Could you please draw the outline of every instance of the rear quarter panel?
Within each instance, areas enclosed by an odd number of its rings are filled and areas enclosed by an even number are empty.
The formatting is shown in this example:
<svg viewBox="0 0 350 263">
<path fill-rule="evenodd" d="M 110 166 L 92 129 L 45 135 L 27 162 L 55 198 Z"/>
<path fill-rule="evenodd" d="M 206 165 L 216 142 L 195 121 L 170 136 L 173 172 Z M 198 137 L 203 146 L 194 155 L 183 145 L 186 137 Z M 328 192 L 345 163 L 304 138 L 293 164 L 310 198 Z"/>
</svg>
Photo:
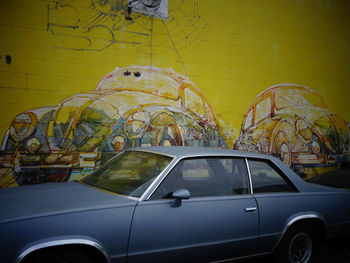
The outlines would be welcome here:
<svg viewBox="0 0 350 263">
<path fill-rule="evenodd" d="M 260 232 L 259 241 L 261 252 L 271 251 L 276 245 L 280 239 L 283 232 L 287 230 L 292 225 L 302 219 L 308 219 L 309 217 L 321 219 L 324 223 L 326 228 L 326 237 L 330 238 L 348 233 L 350 233 L 350 193 L 334 192 L 297 192 L 295 193 L 276 193 L 256 194 L 255 197 L 259 206 L 260 224 Z"/>
</svg>

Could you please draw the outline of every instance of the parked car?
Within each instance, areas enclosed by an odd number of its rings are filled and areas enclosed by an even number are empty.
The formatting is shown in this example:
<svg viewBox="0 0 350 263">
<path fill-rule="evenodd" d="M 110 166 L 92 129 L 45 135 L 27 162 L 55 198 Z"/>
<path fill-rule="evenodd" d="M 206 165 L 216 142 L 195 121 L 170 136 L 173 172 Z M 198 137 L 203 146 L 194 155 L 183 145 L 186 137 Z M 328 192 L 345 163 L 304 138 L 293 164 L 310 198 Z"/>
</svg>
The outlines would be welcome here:
<svg viewBox="0 0 350 263">
<path fill-rule="evenodd" d="M 307 183 L 275 157 L 271 156 L 216 148 L 194 147 L 147 147 L 126 150 L 80 181 L 52 184 L 33 185 L 0 190 L 0 255 L 3 263 L 14 262 L 18 263 L 65 262 L 69 263 L 116 262 L 218 262 L 239 258 L 265 255 L 273 253 L 276 262 L 291 263 L 298 262 L 309 263 L 320 238 L 331 238 L 350 232 L 350 191 Z"/>
<path fill-rule="evenodd" d="M 302 174 L 305 168 L 324 167 L 337 166 L 343 163 L 349 162 L 350 136 L 349 130 L 347 124 L 341 116 L 328 110 L 323 100 L 317 92 L 307 87 L 293 84 L 278 84 L 267 89 L 257 96 L 248 109 L 245 115 L 242 123 L 240 135 L 233 147 L 235 149 L 263 153 L 272 154 L 280 158 L 284 163 Z"/>
<path fill-rule="evenodd" d="M 94 91 L 74 95 L 65 99 L 55 107 L 45 107 L 26 111 L 16 116 L 13 120 L 3 140 L 0 159 L 0 166 L 12 168 L 18 184 L 30 184 L 50 181 L 59 182 L 79 178 L 90 172 L 125 148 L 140 146 L 165 145 L 227 147 L 226 143 L 221 134 L 221 130 L 212 108 L 200 90 L 187 78 L 169 69 L 160 69 L 156 67 L 140 66 L 133 66 L 124 68 L 118 68 L 105 76 L 99 83 Z"/>
</svg>

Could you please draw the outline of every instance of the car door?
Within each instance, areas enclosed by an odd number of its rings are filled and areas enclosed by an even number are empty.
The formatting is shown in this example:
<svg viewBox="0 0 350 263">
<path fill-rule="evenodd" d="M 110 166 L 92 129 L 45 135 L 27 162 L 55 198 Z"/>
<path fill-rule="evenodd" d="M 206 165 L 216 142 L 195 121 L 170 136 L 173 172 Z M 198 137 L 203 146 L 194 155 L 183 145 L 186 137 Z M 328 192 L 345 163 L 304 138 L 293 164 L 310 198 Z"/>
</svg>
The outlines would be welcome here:
<svg viewBox="0 0 350 263">
<path fill-rule="evenodd" d="M 301 195 L 297 189 L 283 172 L 278 167 L 268 160 L 262 159 L 248 159 L 248 164 L 251 176 L 253 193 L 259 207 L 260 225 L 259 242 L 257 247 L 260 253 L 272 250 L 280 238 L 283 230 L 292 216 L 299 215 L 304 211 L 309 211 L 306 207 L 308 200 L 305 195 Z"/>
<path fill-rule="evenodd" d="M 257 241 L 259 222 L 257 207 L 255 200 L 249 193 L 246 165 L 243 158 L 213 157 L 209 158 L 190 158 L 181 160 L 171 171 L 148 200 L 139 202 L 135 210 L 130 236 L 128 255 L 128 262 L 132 263 L 137 262 L 202 262 L 226 259 L 245 256 L 254 253 L 254 248 Z M 171 195 L 178 189 L 187 189 L 190 193 L 190 199 L 182 200 L 178 206 L 171 205 L 175 202 Z"/>
</svg>

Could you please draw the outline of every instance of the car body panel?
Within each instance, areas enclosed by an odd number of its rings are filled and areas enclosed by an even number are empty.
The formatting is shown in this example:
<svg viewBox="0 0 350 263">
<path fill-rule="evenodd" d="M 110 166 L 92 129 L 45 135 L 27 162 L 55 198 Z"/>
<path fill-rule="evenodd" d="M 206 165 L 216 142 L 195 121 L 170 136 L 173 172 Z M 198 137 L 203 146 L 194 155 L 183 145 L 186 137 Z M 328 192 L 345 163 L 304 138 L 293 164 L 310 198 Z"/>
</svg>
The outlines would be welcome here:
<svg viewBox="0 0 350 263">
<path fill-rule="evenodd" d="M 338 233 L 342 227 L 344 231 L 349 228 L 350 220 L 350 213 L 348 208 L 349 194 L 331 193 L 327 192 L 321 193 L 302 193 L 277 193 L 255 194 L 256 199 L 259 207 L 260 224 L 259 247 L 263 251 L 272 250 L 290 224 L 295 223 L 295 220 L 311 219 L 318 219 L 320 223 L 327 225 L 327 231 L 325 234 L 330 238 L 334 236 L 334 233 Z M 278 217 L 272 216 L 278 213 Z"/>
<path fill-rule="evenodd" d="M 56 237 L 56 240 L 53 240 L 49 239 L 48 241 L 44 240 L 40 240 L 40 242 L 36 245 L 31 244 L 21 252 L 19 256 L 17 258 L 16 263 L 17 263 L 21 262 L 24 258 L 34 252 L 34 253 L 39 250 L 44 249 L 60 246 L 78 245 L 87 246 L 98 249 L 97 250 L 97 252 L 101 254 L 102 258 L 106 259 L 106 262 L 111 262 L 109 258 L 102 245 L 98 243 L 98 241 L 91 239 L 93 238 L 87 237 L 78 237 L 76 236 L 72 237 L 66 236 L 62 236 L 60 237 Z M 126 262 L 126 260 L 122 261 L 123 259 L 118 260 L 118 262 Z"/>
<path fill-rule="evenodd" d="M 84 212 L 64 214 L 47 217 L 34 218 L 1 225 L 0 231 L 4 237 L 10 237 L 17 242 L 13 243 L 5 239 L 0 240 L 4 257 L 2 262 L 14 262 L 16 258 L 23 252 L 32 247 L 36 247 L 42 244 L 51 241 L 55 241 L 65 245 L 67 240 L 85 240 L 97 243 L 103 248 L 111 259 L 121 259 L 126 257 L 130 225 L 134 208 L 132 207 L 124 207 L 116 209 L 109 209 L 85 211 Z"/>
<path fill-rule="evenodd" d="M 40 185 L 26 186 L 17 191 L 16 188 L 3 189 L 1 195 L 2 204 L 0 208 L 0 223 L 16 221 L 30 218 L 52 216 L 50 215 L 66 214 L 71 212 L 89 210 L 97 210 L 107 208 L 134 206 L 137 202 L 131 198 L 127 198 L 121 195 L 106 193 L 101 191 L 76 182 L 68 182 L 66 185 L 49 183 L 43 187 L 38 186 Z"/>
<path fill-rule="evenodd" d="M 0 225 L 1 236 L 0 243 L 1 248 L 9 254 L 22 253 L 34 246 L 49 242 L 56 242 L 61 241 L 61 245 L 67 243 L 67 240 L 83 240 L 99 244 L 108 254 L 112 258 L 122 258 L 126 256 L 126 251 L 130 226 L 133 212 L 137 201 L 133 199 L 101 191 L 81 184 L 76 182 L 69 182 L 65 184 L 50 184 L 26 186 L 18 188 L 14 188 L 2 189 L 0 193 L 2 204 L 0 211 L 1 218 Z M 15 243 L 9 242 L 4 237 L 11 237 L 17 241 Z M 118 238 L 118 242 L 114 241 Z"/>
<path fill-rule="evenodd" d="M 165 261 L 170 262 L 179 262 L 183 260 L 187 262 L 202 261 L 212 261 L 236 257 L 251 255 L 257 242 L 259 219 L 257 215 L 257 211 L 245 212 L 246 208 L 256 207 L 256 203 L 253 197 L 245 194 L 244 196 L 196 198 L 188 200 L 183 200 L 181 206 L 175 209 L 171 207 L 172 200 L 161 201 L 157 200 L 149 200 L 138 205 L 135 211 L 134 219 L 132 229 L 130 236 L 129 255 L 129 262 L 142 262 L 157 258 L 157 262 Z M 160 217 L 154 217 L 155 214 L 163 215 Z M 144 240 L 152 240 L 152 242 L 144 242 Z"/>
</svg>

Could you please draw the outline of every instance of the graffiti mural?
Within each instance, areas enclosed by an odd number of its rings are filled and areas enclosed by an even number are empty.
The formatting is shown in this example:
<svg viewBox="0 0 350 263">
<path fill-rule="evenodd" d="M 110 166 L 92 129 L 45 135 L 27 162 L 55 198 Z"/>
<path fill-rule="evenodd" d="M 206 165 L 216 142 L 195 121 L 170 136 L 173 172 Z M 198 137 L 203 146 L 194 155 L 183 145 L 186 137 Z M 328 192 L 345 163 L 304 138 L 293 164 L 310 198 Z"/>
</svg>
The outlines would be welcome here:
<svg viewBox="0 0 350 263">
<path fill-rule="evenodd" d="M 185 56 L 183 48 L 186 47 L 187 50 L 195 45 L 203 36 L 207 30 L 208 24 L 203 16 L 199 15 L 198 8 L 198 2 L 194 3 L 192 12 L 185 11 L 182 7 L 184 0 L 173 0 L 167 14 L 162 14 L 158 16 L 164 18 L 161 22 L 162 29 L 155 29 L 153 21 L 153 12 L 160 11 L 164 2 L 168 10 L 167 1 L 123 0 L 86 0 L 76 1 L 62 0 L 54 1 L 47 0 L 47 24 L 46 28 L 52 35 L 55 40 L 55 48 L 80 51 L 102 51 L 115 45 L 129 45 L 133 47 L 141 46 L 149 47 L 152 55 L 156 51 L 159 44 L 153 35 L 166 32 L 167 40 L 179 57 Z"/>
<path fill-rule="evenodd" d="M 342 169 L 345 178 L 349 178 L 349 147 L 350 113 L 347 106 L 350 78 L 347 71 L 349 60 L 343 55 L 348 53 L 346 34 L 346 12 L 335 20 L 328 17 L 330 4 L 340 14 L 349 7 L 345 4 L 336 4 L 323 1 L 306 5 L 290 1 L 287 5 L 276 5 L 275 1 L 143 0 L 18 0 L 2 1 L 0 11 L 2 16 L 0 55 L 0 136 L 2 140 L 0 156 L 0 188 L 5 187 L 45 182 L 58 182 L 79 179 L 125 148 L 150 145 L 184 145 L 220 147 L 271 154 L 280 158 L 306 180 L 319 176 L 333 182 L 337 181 L 333 175 Z M 315 89 L 293 84 L 272 84 L 286 82 L 306 84 Z M 319 13 L 310 20 L 310 12 Z M 297 10 L 291 18 L 289 10 Z M 345 185 L 340 177 L 338 185 Z M 272 23 L 271 17 L 279 23 Z"/>
<path fill-rule="evenodd" d="M 46 182 L 58 182 L 78 179 L 90 172 L 125 148 L 140 146 L 165 145 L 227 147 L 213 110 L 209 103 L 198 88 L 187 78 L 169 69 L 163 69 L 147 66 L 132 66 L 124 68 L 118 68 L 105 76 L 98 84 L 94 91 L 74 95 L 65 99 L 56 106 L 38 108 L 18 114 L 13 120 L 3 140 L 2 147 L 1 163 L 5 173 L 2 177 L 1 188 L 14 184 L 28 184 Z"/>
<path fill-rule="evenodd" d="M 282 159 L 285 164 L 291 167 L 300 175 L 305 175 L 305 169 L 319 167 L 333 167 L 349 161 L 350 133 L 346 122 L 337 114 L 333 113 L 328 109 L 323 100 L 317 92 L 307 87 L 293 84 L 278 84 L 267 89 L 257 96 L 245 114 L 241 128 L 240 136 L 232 148 L 240 150 L 252 151 L 261 153 L 272 154 Z"/>
</svg>

